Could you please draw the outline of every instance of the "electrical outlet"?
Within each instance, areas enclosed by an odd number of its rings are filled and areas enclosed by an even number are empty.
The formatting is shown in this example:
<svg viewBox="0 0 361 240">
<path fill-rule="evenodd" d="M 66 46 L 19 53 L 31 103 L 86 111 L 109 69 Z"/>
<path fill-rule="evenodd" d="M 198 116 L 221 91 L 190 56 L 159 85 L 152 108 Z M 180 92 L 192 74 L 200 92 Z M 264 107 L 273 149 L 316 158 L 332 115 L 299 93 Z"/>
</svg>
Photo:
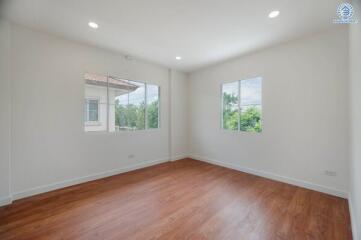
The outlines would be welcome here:
<svg viewBox="0 0 361 240">
<path fill-rule="evenodd" d="M 325 175 L 333 177 L 337 176 L 337 172 L 335 171 L 325 170 L 324 174 L 325 172 Z"/>
<path fill-rule="evenodd" d="M 134 154 L 130 154 L 129 156 L 128 154 L 128 159 L 133 159 L 134 158 Z"/>
</svg>

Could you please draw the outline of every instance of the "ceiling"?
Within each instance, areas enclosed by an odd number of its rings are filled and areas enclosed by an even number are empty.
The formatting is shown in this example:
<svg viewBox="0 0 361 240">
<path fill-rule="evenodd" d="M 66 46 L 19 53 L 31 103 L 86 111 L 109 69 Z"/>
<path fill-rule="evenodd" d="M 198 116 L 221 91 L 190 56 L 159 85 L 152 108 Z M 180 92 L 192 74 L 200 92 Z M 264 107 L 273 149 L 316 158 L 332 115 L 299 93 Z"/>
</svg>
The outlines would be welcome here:
<svg viewBox="0 0 361 240">
<path fill-rule="evenodd" d="M 279 43 L 335 26 L 331 20 L 336 17 L 336 9 L 341 0 L 190 0 L 42 0 L 8 0 L 2 7 L 4 11 L 4 16 L 16 23 L 71 39 L 147 60 L 180 70 L 188 72 L 231 58 Z M 268 18 L 268 13 L 275 9 L 280 11 L 279 17 L 272 19 Z M 95 30 L 88 27 L 88 21 L 93 21 L 99 24 L 99 28 Z M 176 60 L 175 56 L 183 56 L 181 61 Z"/>
</svg>

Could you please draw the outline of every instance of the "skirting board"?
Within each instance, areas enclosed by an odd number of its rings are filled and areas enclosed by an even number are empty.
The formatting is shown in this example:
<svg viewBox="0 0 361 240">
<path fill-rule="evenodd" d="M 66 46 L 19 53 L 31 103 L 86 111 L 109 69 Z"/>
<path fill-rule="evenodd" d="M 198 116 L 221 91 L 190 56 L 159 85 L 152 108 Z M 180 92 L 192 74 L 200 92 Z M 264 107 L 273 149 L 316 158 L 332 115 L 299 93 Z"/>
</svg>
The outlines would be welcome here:
<svg viewBox="0 0 361 240">
<path fill-rule="evenodd" d="M 348 193 L 344 192 L 340 190 L 334 189 L 324 186 L 312 183 L 297 179 L 282 176 L 272 173 L 259 170 L 242 167 L 238 165 L 231 164 L 216 160 L 204 157 L 193 155 L 188 156 L 193 159 L 201 161 L 220 166 L 228 168 L 247 173 L 274 180 L 297 186 L 316 191 L 343 198 L 348 199 Z"/>
<path fill-rule="evenodd" d="M 41 186 L 23 191 L 13 193 L 13 196 L 0 199 L 0 206 L 10 204 L 14 200 L 15 200 L 27 197 L 46 192 L 66 187 L 86 182 L 99 179 L 118 174 L 135 170 L 162 163 L 169 161 L 168 157 L 167 159 L 161 159 L 153 161 L 136 164 L 122 168 L 117 169 L 78 178 L 68 180 L 47 185 Z M 337 190 L 304 181 L 286 177 L 280 176 L 272 173 L 246 168 L 203 157 L 193 155 L 185 156 L 176 156 L 172 157 L 171 161 L 181 160 L 188 157 L 197 160 L 225 167 L 255 175 L 290 184 L 309 189 L 344 198 L 348 197 L 347 193 Z"/>
<path fill-rule="evenodd" d="M 139 169 L 170 161 L 168 157 L 167 159 L 161 159 L 153 161 L 140 163 L 113 170 L 103 172 L 82 177 L 63 181 L 47 185 L 37 187 L 23 191 L 13 193 L 12 200 L 15 200 L 47 192 L 78 184 L 107 177 Z M 7 204 L 9 204 L 13 201 L 9 201 L 11 202 Z"/>
<path fill-rule="evenodd" d="M 351 222 L 352 231 L 353 239 L 357 240 L 359 239 L 358 236 L 359 233 L 357 232 L 358 228 L 357 230 L 357 225 L 355 213 L 354 211 L 355 211 L 353 203 L 352 196 L 350 195 L 348 199 L 349 207 Z"/>
<path fill-rule="evenodd" d="M 180 155 L 172 156 L 171 161 L 176 161 L 188 158 L 188 155 L 186 154 L 182 154 L 184 155 Z"/>
<path fill-rule="evenodd" d="M 0 198 L 0 207 L 3 206 L 8 205 L 12 203 L 12 197 L 8 196 L 9 197 Z"/>
</svg>

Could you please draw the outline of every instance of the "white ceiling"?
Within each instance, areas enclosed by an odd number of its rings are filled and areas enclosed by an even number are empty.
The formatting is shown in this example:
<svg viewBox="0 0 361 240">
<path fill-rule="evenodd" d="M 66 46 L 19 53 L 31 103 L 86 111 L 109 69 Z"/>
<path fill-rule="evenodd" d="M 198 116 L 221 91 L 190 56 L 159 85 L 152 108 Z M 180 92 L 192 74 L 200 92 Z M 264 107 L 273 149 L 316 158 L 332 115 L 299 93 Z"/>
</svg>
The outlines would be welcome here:
<svg viewBox="0 0 361 240">
<path fill-rule="evenodd" d="M 170 0 L 9 0 L 3 7 L 5 17 L 19 24 L 104 48 L 117 51 L 187 72 L 252 51 L 335 26 L 331 20 L 336 17 L 336 7 L 342 1 L 336 0 Z M 275 9 L 281 10 L 280 16 L 274 19 L 268 19 L 268 13 Z M 99 28 L 95 30 L 88 27 L 88 21 L 93 21 L 99 24 Z M 181 62 L 174 59 L 177 55 L 182 56 Z"/>
</svg>

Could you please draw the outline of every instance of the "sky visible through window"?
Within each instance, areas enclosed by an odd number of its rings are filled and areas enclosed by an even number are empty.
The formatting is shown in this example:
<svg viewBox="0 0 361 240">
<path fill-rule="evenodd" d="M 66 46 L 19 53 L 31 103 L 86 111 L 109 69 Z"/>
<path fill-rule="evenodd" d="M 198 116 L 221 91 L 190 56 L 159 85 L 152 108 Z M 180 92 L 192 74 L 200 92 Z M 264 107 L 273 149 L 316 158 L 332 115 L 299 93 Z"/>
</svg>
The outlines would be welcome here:
<svg viewBox="0 0 361 240">
<path fill-rule="evenodd" d="M 115 123 L 116 129 L 122 130 L 149 129 L 159 128 L 159 86 L 155 85 L 132 81 L 129 80 L 128 83 L 132 85 L 136 85 L 137 87 L 135 90 L 133 89 L 128 93 L 123 94 L 115 97 Z"/>
<path fill-rule="evenodd" d="M 262 81 L 261 78 L 254 78 L 252 79 L 246 80 L 242 80 L 241 83 L 241 104 L 242 106 L 253 105 L 261 105 L 262 103 L 262 95 L 261 97 L 262 85 L 261 86 Z"/>
<path fill-rule="evenodd" d="M 261 105 L 262 97 L 261 98 L 262 86 L 262 80 L 259 76 L 259 78 L 255 78 L 241 81 L 241 105 Z M 238 95 L 238 91 L 237 87 L 235 87 L 238 82 L 234 82 L 234 84 L 229 83 L 223 85 L 223 91 L 229 93 L 229 94 Z"/>
<path fill-rule="evenodd" d="M 137 105 L 137 106 L 144 102 L 145 98 L 145 91 L 144 84 L 140 85 L 139 83 L 135 85 L 140 86 L 135 91 L 131 92 L 130 91 L 129 99 L 129 103 L 132 104 Z M 147 84 L 148 91 L 147 94 L 147 102 L 149 103 L 158 100 L 158 86 L 149 84 Z M 119 100 L 119 103 L 124 104 L 128 104 L 128 94 L 124 94 L 116 97 L 115 100 Z M 134 84 L 134 81 L 130 83 Z"/>
</svg>

